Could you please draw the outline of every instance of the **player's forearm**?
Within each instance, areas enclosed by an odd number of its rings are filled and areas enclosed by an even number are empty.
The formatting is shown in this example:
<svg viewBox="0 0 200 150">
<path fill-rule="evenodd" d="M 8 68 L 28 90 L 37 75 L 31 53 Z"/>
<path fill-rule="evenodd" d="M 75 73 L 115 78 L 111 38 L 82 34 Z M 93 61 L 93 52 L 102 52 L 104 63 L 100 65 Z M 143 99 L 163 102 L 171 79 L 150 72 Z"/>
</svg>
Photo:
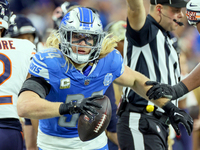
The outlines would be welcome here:
<svg viewBox="0 0 200 150">
<path fill-rule="evenodd" d="M 33 119 L 44 119 L 49 118 L 56 117 L 60 116 L 59 112 L 59 108 L 62 103 L 58 102 L 50 102 L 46 100 L 41 98 L 38 96 L 34 94 L 35 93 L 30 91 L 26 91 L 21 93 L 18 99 L 17 105 L 18 115 L 21 117 Z"/>
<path fill-rule="evenodd" d="M 152 86 L 146 86 L 145 83 L 147 81 L 149 80 L 144 79 L 144 80 L 139 82 L 140 83 L 135 83 L 137 84 L 136 87 L 133 88 L 133 90 L 135 90 L 137 94 L 138 94 L 142 97 L 149 101 L 150 101 L 146 95 L 146 93 L 150 88 Z M 152 102 L 159 107 L 161 107 L 161 108 L 169 101 L 170 101 L 169 99 L 165 98 L 160 98 L 156 100 L 151 100 L 151 102 Z M 146 81 L 144 82 L 142 81 Z"/>
<path fill-rule="evenodd" d="M 146 95 L 146 92 L 153 86 L 148 86 L 144 83 L 149 80 L 148 78 L 140 73 L 136 72 L 136 77 L 134 85 L 132 87 L 133 90 L 138 93 L 141 97 L 145 98 L 145 99 L 150 101 Z M 165 98 L 161 98 L 156 100 L 151 100 L 151 102 L 152 102 L 159 107 L 163 107 L 168 101 L 170 101 L 169 99 Z"/>
<path fill-rule="evenodd" d="M 145 84 L 145 82 L 151 80 L 144 75 L 136 71 L 134 71 L 127 66 L 125 65 L 124 73 L 118 78 L 114 81 L 115 83 L 120 85 L 122 86 L 129 87 L 135 91 L 139 95 L 147 100 L 149 100 L 147 96 L 146 97 L 146 92 L 153 86 L 149 85 L 151 86 Z M 151 101 L 159 107 L 161 107 L 165 105 L 169 100 L 169 99 L 164 98 L 160 98 L 160 99 L 153 101 L 155 100 Z"/>
<path fill-rule="evenodd" d="M 188 91 L 190 91 L 200 86 L 200 63 L 199 63 L 188 76 L 188 77 L 182 80 L 182 81 L 185 85 L 187 87 Z"/>
</svg>

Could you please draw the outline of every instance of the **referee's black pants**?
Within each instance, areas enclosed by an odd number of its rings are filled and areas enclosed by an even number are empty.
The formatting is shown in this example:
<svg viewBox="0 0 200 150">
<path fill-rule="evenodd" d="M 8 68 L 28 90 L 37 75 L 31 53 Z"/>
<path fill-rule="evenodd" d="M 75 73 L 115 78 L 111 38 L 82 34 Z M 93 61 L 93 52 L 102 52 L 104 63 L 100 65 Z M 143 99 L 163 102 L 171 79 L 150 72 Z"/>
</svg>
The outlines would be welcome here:
<svg viewBox="0 0 200 150">
<path fill-rule="evenodd" d="M 118 120 L 117 126 L 117 130 L 118 140 L 121 150 L 168 150 L 168 146 L 167 142 L 169 130 L 168 125 L 158 119 L 154 116 L 151 116 L 143 113 L 139 113 L 124 111 L 121 116 Z"/>
</svg>

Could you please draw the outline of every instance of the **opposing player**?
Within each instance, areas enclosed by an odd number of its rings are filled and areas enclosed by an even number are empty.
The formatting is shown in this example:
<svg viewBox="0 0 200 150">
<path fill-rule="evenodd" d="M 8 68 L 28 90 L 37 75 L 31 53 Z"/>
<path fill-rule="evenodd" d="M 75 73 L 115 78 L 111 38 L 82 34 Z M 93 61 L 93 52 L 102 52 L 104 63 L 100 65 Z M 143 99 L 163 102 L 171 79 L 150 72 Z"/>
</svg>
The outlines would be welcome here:
<svg viewBox="0 0 200 150">
<path fill-rule="evenodd" d="M 37 33 L 36 29 L 32 23 L 28 18 L 23 15 L 17 14 L 18 15 L 13 15 L 10 20 L 10 25 L 8 29 L 7 34 L 6 36 L 9 37 L 13 38 L 26 39 L 30 41 L 35 44 L 37 44 Z"/>
<path fill-rule="evenodd" d="M 17 112 L 17 107 L 16 109 L 18 94 L 23 83 L 27 77 L 28 73 L 28 69 L 32 55 L 35 54 L 35 47 L 30 41 L 10 38 L 2 38 L 0 40 L 0 140 L 0 150 L 23 150 L 23 143 L 22 130 L 21 126 Z M 5 0 L 0 0 L 0 12 L 1 10 L 0 19 L 0 33 L 2 37 L 3 33 L 8 29 L 8 21 L 10 17 L 11 13 L 9 6 L 9 3 Z"/>
<path fill-rule="evenodd" d="M 77 122 L 80 112 L 86 115 L 90 118 L 89 121 L 93 120 L 97 114 L 94 107 L 101 108 L 98 104 L 86 98 L 99 94 L 102 96 L 110 84 L 114 81 L 118 84 L 130 87 L 146 99 L 146 92 L 151 86 L 145 86 L 145 82 L 149 80 L 149 79 L 139 73 L 132 70 L 126 66 L 124 66 L 122 57 L 118 51 L 114 49 L 117 40 L 114 38 L 108 38 L 103 31 L 101 22 L 98 15 L 88 8 L 79 7 L 73 9 L 65 15 L 61 22 L 59 32 L 51 34 L 46 43 L 52 48 L 47 49 L 36 54 L 33 58 L 30 67 L 29 72 L 33 76 L 25 81 L 19 94 L 17 106 L 19 116 L 28 118 L 39 119 L 38 145 L 41 150 L 50 150 L 61 149 L 59 150 L 72 149 L 80 150 L 87 149 L 104 150 L 108 149 L 106 136 L 104 132 L 93 140 L 83 142 L 79 139 L 77 129 Z M 163 108 L 168 115 L 171 122 L 175 125 L 179 123 L 183 123 L 190 134 L 192 129 L 192 118 L 185 113 L 181 111 L 167 99 L 163 98 L 156 101 L 153 101 L 156 105 Z M 172 114 L 181 114 L 181 116 Z"/>
<path fill-rule="evenodd" d="M 9 28 L 8 28 L 6 37 L 8 37 L 20 39 L 26 39 L 36 45 L 38 42 L 38 34 L 36 29 L 32 23 L 28 18 L 23 15 L 18 14 L 16 15 L 12 15 L 12 17 L 10 19 L 10 23 Z M 30 119 L 26 118 L 23 126 L 23 130 L 25 141 L 26 149 L 28 150 L 32 150 L 37 149 L 36 139 L 37 135 L 37 129 L 35 126 L 35 130 L 33 127 Z M 34 120 L 31 121 L 33 122 L 34 121 L 36 125 L 38 121 Z"/>
</svg>

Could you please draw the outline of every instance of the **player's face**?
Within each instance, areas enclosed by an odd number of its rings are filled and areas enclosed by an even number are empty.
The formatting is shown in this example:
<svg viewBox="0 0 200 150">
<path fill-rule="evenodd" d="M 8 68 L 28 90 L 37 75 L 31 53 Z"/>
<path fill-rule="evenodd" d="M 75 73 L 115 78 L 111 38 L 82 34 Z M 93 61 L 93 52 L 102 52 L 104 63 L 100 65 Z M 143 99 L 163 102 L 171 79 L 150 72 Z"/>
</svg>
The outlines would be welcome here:
<svg viewBox="0 0 200 150">
<path fill-rule="evenodd" d="M 34 35 L 29 33 L 27 34 L 22 34 L 15 38 L 24 39 L 26 39 L 32 42 L 33 44 L 34 42 Z"/>
<path fill-rule="evenodd" d="M 85 55 L 85 54 L 89 54 L 89 53 L 91 49 L 92 48 L 85 47 L 81 47 L 82 46 L 93 46 L 94 44 L 94 36 L 90 34 L 76 33 L 72 33 L 72 43 L 77 45 L 81 45 L 80 46 L 79 48 L 78 46 L 78 50 L 77 49 L 77 47 L 76 46 L 72 46 L 72 49 L 74 53 L 77 53 L 77 51 L 78 51 L 79 55 L 80 54 Z"/>
</svg>

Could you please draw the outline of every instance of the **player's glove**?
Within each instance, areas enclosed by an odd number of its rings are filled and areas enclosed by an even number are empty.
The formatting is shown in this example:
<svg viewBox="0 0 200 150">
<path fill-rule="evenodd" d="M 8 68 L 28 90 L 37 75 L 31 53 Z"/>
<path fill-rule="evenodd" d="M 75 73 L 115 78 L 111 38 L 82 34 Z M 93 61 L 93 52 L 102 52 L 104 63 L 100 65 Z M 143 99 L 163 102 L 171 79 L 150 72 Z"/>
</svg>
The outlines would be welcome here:
<svg viewBox="0 0 200 150">
<path fill-rule="evenodd" d="M 161 108 L 165 111 L 165 112 L 169 118 L 171 124 L 175 131 L 176 131 L 177 135 L 180 135 L 180 131 L 178 125 L 180 123 L 182 123 L 185 127 L 189 135 L 191 135 L 191 133 L 193 129 L 193 120 L 190 115 L 188 115 L 185 111 L 180 109 L 173 104 L 169 101 L 166 105 Z"/>
<path fill-rule="evenodd" d="M 187 19 L 189 24 L 195 26 L 196 28 L 196 25 L 199 21 L 200 23 L 200 1 L 198 0 L 191 0 L 187 3 L 186 7 L 187 11 L 186 13 Z"/>
<path fill-rule="evenodd" d="M 144 84 L 149 85 L 153 85 L 153 87 L 152 87 L 148 90 L 146 94 L 151 101 L 151 99 L 155 100 L 160 98 L 163 97 L 170 98 L 168 99 L 174 100 L 181 97 L 182 96 L 189 92 L 187 88 L 183 82 L 179 82 L 179 83 L 173 86 L 167 84 L 163 84 L 158 82 L 152 81 L 148 81 Z"/>
<path fill-rule="evenodd" d="M 99 108 L 99 109 L 103 107 L 97 103 L 92 101 L 92 100 L 100 98 L 102 98 L 103 95 L 97 95 L 95 96 L 83 99 L 81 102 L 79 102 L 76 100 L 69 102 L 70 103 L 61 104 L 59 110 L 60 115 L 69 114 L 81 113 L 86 115 L 91 119 L 89 120 L 93 120 L 94 115 L 98 115 L 98 113 L 95 109 L 94 107 Z"/>
</svg>

